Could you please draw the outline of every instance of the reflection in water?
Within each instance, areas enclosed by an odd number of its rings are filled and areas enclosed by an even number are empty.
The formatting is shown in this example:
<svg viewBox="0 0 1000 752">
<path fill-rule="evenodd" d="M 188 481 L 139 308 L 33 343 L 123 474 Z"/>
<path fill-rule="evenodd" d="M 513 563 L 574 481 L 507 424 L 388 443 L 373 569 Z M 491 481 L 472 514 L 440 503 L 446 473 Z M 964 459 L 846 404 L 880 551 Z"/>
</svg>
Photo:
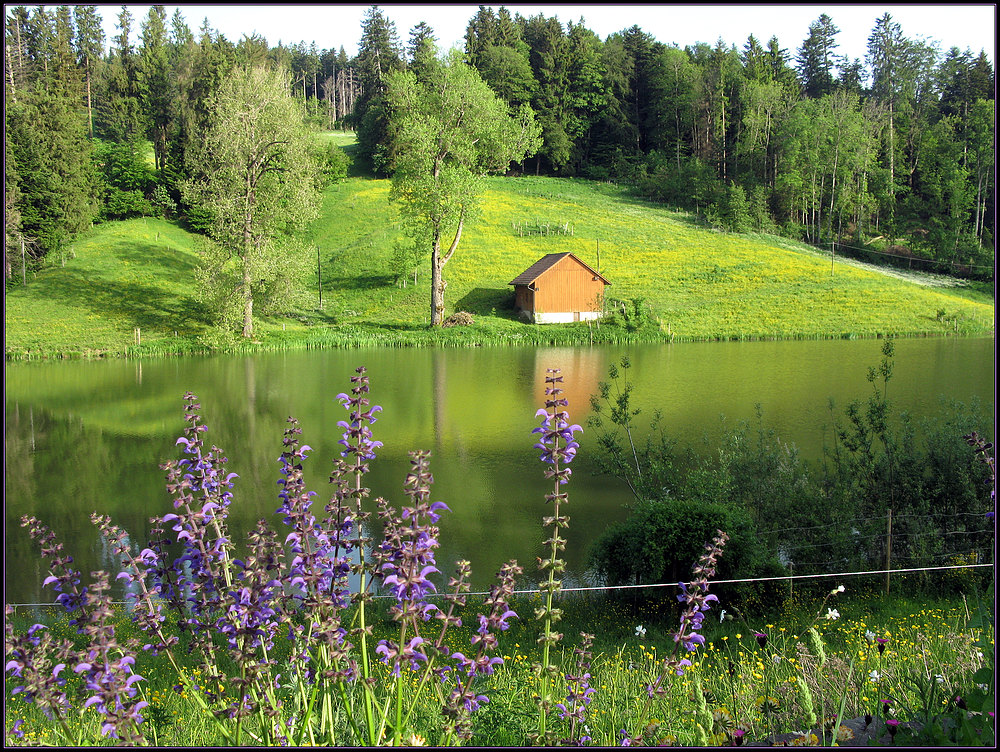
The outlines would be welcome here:
<svg viewBox="0 0 1000 752">
<path fill-rule="evenodd" d="M 7 364 L 5 428 L 5 524 L 7 600 L 15 602 L 51 601 L 53 595 L 41 587 L 45 571 L 32 542 L 17 522 L 24 513 L 37 516 L 60 536 L 84 573 L 105 565 L 89 513 L 107 514 L 137 542 L 146 540 L 150 516 L 170 511 L 160 464 L 181 454 L 175 442 L 184 429 L 182 394 L 191 390 L 201 402 L 206 444 L 219 446 L 229 459 L 227 470 L 238 474 L 229 524 L 238 546 L 261 517 L 278 529 L 278 459 L 288 416 L 297 418 L 312 452 L 304 467 L 305 480 L 319 509 L 329 501 L 328 479 L 346 413 L 334 396 L 349 389 L 356 367 L 364 364 L 371 379 L 371 402 L 385 408 L 372 430 L 384 445 L 366 481 L 373 494 L 400 506 L 410 450 L 432 448 L 433 497 L 452 509 L 442 517 L 439 567 L 445 580 L 457 558 L 472 560 L 474 586 L 485 587 L 504 561 L 517 557 L 530 577 L 542 548 L 545 482 L 532 435 L 536 410 L 543 406 L 545 369 L 560 368 L 571 420 L 585 427 L 569 487 L 568 579 L 579 583 L 586 568 L 587 545 L 609 524 L 626 516 L 631 494 L 616 480 L 594 474 L 594 432 L 586 430 L 590 398 L 612 363 L 629 354 L 639 430 L 644 430 L 654 409 L 663 410 L 665 430 L 683 444 L 711 450 L 711 438 L 740 420 L 753 420 L 759 402 L 765 424 L 812 462 L 822 458 L 828 398 L 835 398 L 840 416 L 847 401 L 868 396 L 867 369 L 880 361 L 879 341 L 807 341 L 572 348 L 378 349 L 273 353 L 250 357 L 173 358 L 140 363 L 124 361 Z M 988 416 L 993 410 L 994 378 L 993 340 L 897 340 L 894 376 L 888 393 L 896 408 L 918 416 L 936 414 L 939 394 L 967 402 L 978 395 Z"/>
<path fill-rule="evenodd" d="M 439 452 L 443 445 L 443 436 L 445 425 L 447 388 L 446 379 L 446 358 L 443 352 L 435 349 L 432 353 L 432 391 L 434 443 L 435 452 Z"/>
<path fill-rule="evenodd" d="M 564 392 L 562 396 L 568 400 L 567 410 L 574 422 L 583 425 L 582 419 L 589 411 L 590 397 L 597 393 L 599 381 L 606 380 L 609 351 L 604 348 L 546 348 L 535 351 L 534 387 L 533 392 L 540 407 L 544 405 L 545 397 L 545 378 L 549 369 L 560 369 L 563 380 L 561 387 Z"/>
</svg>

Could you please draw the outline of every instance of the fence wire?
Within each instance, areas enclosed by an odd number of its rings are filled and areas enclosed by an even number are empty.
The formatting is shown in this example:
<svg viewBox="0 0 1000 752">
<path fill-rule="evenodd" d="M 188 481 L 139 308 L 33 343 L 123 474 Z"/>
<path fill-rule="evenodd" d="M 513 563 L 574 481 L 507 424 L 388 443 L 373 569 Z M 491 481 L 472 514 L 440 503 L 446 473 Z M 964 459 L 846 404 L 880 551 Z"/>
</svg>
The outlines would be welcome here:
<svg viewBox="0 0 1000 752">
<path fill-rule="evenodd" d="M 958 565 L 852 572 L 821 573 L 817 574 L 719 580 L 710 580 L 711 585 L 752 583 L 761 582 L 804 580 L 825 578 L 846 577 L 889 574 L 894 575 L 917 572 L 993 567 L 993 564 L 965 564 Z M 680 587 L 678 582 L 609 586 L 588 586 L 560 588 L 556 593 L 635 590 Z M 16 603 L 6 604 L 14 607 L 56 607 L 59 603 Z M 511 594 L 522 595 L 543 594 L 544 590 L 538 589 L 514 590 Z M 463 592 L 463 596 L 489 596 L 490 591 Z M 426 598 L 445 597 L 446 593 L 432 593 L 425 596 Z M 385 594 L 376 594 L 372 598 L 393 598 L 396 596 Z M 112 605 L 128 605 L 128 601 L 113 601 Z"/>
</svg>

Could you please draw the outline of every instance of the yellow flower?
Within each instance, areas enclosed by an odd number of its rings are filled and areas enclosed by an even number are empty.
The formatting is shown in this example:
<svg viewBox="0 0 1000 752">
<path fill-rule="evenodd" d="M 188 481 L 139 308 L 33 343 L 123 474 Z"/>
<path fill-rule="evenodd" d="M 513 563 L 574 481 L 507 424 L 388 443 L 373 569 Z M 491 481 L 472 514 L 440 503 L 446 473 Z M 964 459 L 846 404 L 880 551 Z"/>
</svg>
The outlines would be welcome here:
<svg viewBox="0 0 1000 752">
<path fill-rule="evenodd" d="M 818 737 L 814 734 L 809 734 L 807 735 L 803 733 L 795 737 L 791 741 L 792 746 L 818 746 L 819 742 Z"/>
</svg>

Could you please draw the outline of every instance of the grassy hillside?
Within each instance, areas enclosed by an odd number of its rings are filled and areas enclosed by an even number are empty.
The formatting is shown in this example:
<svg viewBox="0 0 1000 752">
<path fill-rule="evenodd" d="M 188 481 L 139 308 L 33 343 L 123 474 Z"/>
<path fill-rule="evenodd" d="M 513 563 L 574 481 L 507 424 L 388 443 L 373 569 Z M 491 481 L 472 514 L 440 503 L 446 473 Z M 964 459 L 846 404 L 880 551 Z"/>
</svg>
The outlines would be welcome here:
<svg viewBox="0 0 1000 752">
<path fill-rule="evenodd" d="M 491 179 L 480 216 L 468 226 L 457 254 L 445 268 L 447 308 L 472 312 L 475 325 L 433 332 L 427 329 L 429 302 L 427 258 L 414 270 L 396 259 L 406 243 L 395 208 L 388 203 L 389 181 L 352 177 L 326 191 L 322 213 L 309 234 L 322 268 L 323 305 L 320 309 L 316 274 L 303 281 L 315 304 L 260 323 L 256 343 L 233 341 L 214 331 L 192 283 L 200 239 L 170 222 L 148 219 L 100 225 L 78 239 L 63 262 L 38 273 L 25 288 L 8 289 L 5 311 L 7 357 L 191 352 L 212 347 L 240 349 L 380 344 L 562 343 L 623 340 L 632 337 L 684 340 L 791 337 L 858 337 L 882 335 L 992 334 L 995 308 L 991 295 L 967 287 L 919 284 L 839 259 L 835 262 L 806 247 L 772 236 L 728 235 L 702 226 L 687 216 L 630 199 L 620 187 L 583 181 L 528 177 Z M 623 300 L 642 299 L 652 325 L 639 333 L 608 325 L 534 326 L 515 319 L 510 280 L 545 253 L 571 251 L 596 268 L 600 251 L 600 270 L 612 283 L 607 295 Z M 523 235 L 519 226 L 563 226 L 573 234 Z"/>
<path fill-rule="evenodd" d="M 993 321 L 993 299 L 964 288 L 926 286 L 891 277 L 862 265 L 834 262 L 807 247 L 778 238 L 732 235 L 708 230 L 687 217 L 629 199 L 621 188 L 581 181 L 546 178 L 492 179 L 481 217 L 466 230 L 459 251 L 445 270 L 448 306 L 477 314 L 506 316 L 512 301 L 511 279 L 545 253 L 569 251 L 596 267 L 612 282 L 607 295 L 621 299 L 642 298 L 662 327 L 681 339 L 868 336 L 886 333 L 915 334 L 956 331 L 989 332 Z M 314 226 L 314 239 L 321 249 L 329 249 L 330 292 L 340 315 L 366 317 L 389 310 L 391 320 L 410 323 L 427 319 L 426 269 L 420 268 L 417 291 L 392 285 L 394 245 L 402 241 L 397 218 L 388 207 L 388 181 L 351 181 L 328 193 L 323 219 Z M 569 225 L 573 235 L 521 236 L 516 226 Z M 350 294 L 335 295 L 350 285 Z"/>
</svg>

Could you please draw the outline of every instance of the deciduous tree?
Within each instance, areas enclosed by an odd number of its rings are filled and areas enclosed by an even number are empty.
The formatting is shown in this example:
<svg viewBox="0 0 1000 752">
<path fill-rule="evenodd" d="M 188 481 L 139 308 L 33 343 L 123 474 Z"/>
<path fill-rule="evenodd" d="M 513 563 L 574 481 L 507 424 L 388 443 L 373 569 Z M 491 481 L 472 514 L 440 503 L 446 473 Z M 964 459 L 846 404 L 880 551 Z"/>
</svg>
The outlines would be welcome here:
<svg viewBox="0 0 1000 752">
<path fill-rule="evenodd" d="M 464 226 L 484 188 L 483 179 L 487 174 L 505 171 L 512 162 L 523 160 L 540 147 L 540 130 L 527 106 L 514 113 L 463 60 L 461 51 L 454 50 L 421 81 L 410 71 L 393 73 L 387 79 L 387 95 L 395 137 L 396 166 L 391 195 L 402 207 L 408 234 L 431 251 L 431 326 L 442 324 L 446 283 L 442 275 L 443 268 L 457 250 Z M 441 245 L 451 240 L 446 251 Z"/>
<path fill-rule="evenodd" d="M 210 233 L 222 253 L 214 259 L 208 278 L 221 294 L 220 301 L 238 301 L 243 337 L 253 336 L 254 303 L 267 302 L 288 294 L 297 269 L 292 255 L 284 252 L 302 226 L 317 215 L 318 177 L 300 105 L 292 98 L 286 72 L 258 68 L 239 68 L 225 81 L 211 103 L 211 123 L 204 135 L 204 147 L 200 157 L 203 178 L 183 185 L 185 200 L 201 205 L 213 218 Z"/>
</svg>

